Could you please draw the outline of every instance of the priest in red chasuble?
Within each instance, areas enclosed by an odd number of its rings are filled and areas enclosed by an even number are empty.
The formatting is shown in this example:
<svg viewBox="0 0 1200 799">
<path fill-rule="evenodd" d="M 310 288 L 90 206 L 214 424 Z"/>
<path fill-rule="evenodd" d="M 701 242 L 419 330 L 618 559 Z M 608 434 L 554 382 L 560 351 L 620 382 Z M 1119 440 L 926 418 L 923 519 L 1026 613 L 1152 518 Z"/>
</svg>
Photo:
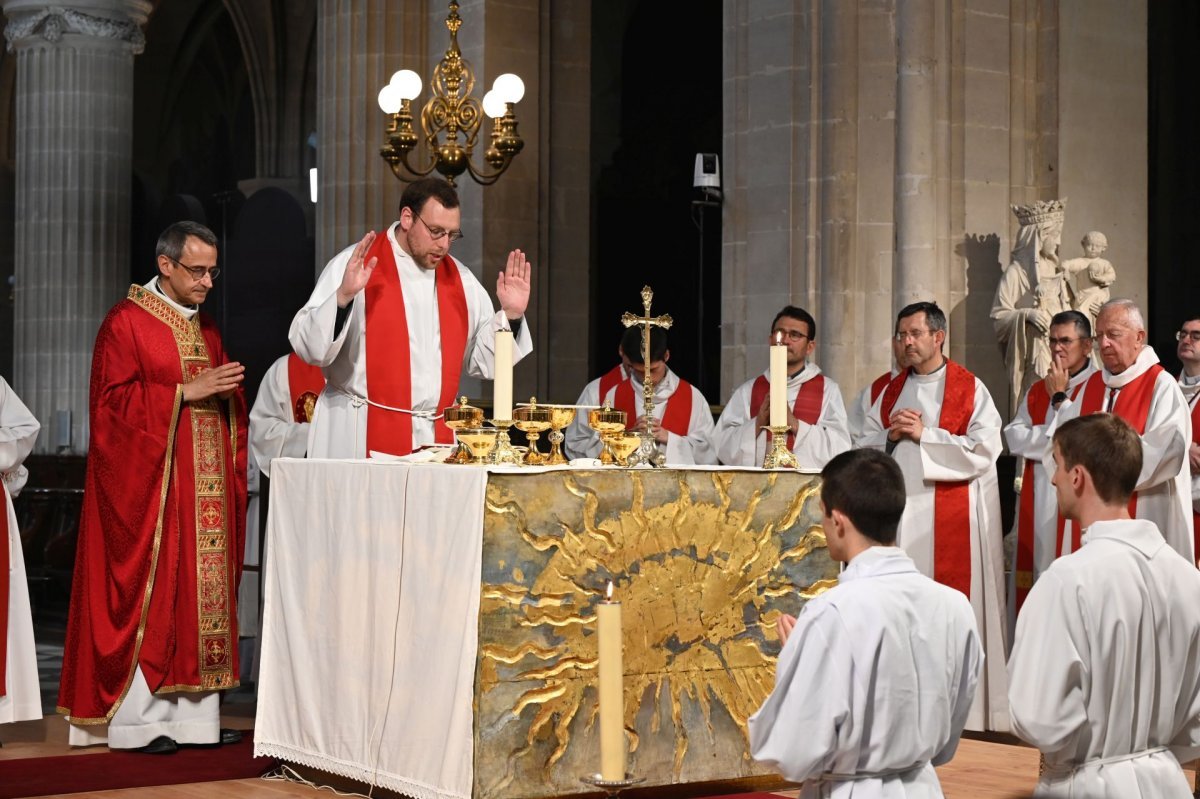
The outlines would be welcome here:
<svg viewBox="0 0 1200 799">
<path fill-rule="evenodd" d="M 948 325 L 944 312 L 932 301 L 909 304 L 899 312 L 894 334 L 903 344 L 906 367 L 882 391 L 867 417 L 861 445 L 884 450 L 893 456 L 903 472 L 907 499 L 897 541 L 923 573 L 969 597 L 986 654 L 985 670 L 966 722 L 966 729 L 1007 731 L 1010 725 L 1007 702 L 1005 607 L 999 491 L 995 465 L 1003 447 L 1001 436 L 1002 420 L 986 387 L 971 371 L 942 355 Z"/>
<path fill-rule="evenodd" d="M 780 340 L 787 348 L 787 420 L 789 427 L 788 444 L 801 469 L 820 470 L 835 456 L 851 447 L 846 411 L 839 386 L 809 359 L 815 350 L 817 333 L 815 320 L 805 309 L 787 305 L 774 317 L 768 341 L 771 345 Z M 735 389 L 718 421 L 715 435 L 719 460 L 727 466 L 762 466 L 771 433 L 764 429 L 769 423 L 769 370 Z"/>
<path fill-rule="evenodd" d="M 497 275 L 496 296 L 502 310 L 495 312 L 489 295 L 469 269 L 449 254 L 452 243 L 461 237 L 461 214 L 457 192 L 442 179 L 427 178 L 411 182 L 402 194 L 398 220 L 379 236 L 373 230 L 326 265 L 309 300 L 293 320 L 288 337 L 295 352 L 305 361 L 321 368 L 328 383 L 315 404 L 307 455 L 319 458 L 366 458 L 371 451 L 402 455 L 424 445 L 453 442 L 452 433 L 441 420 L 441 411 L 455 401 L 463 372 L 485 379 L 493 379 L 495 333 L 506 328 L 513 332 L 513 362 L 532 352 L 532 339 L 524 315 L 529 299 L 531 266 L 520 249 L 509 252 L 506 267 Z"/>
<path fill-rule="evenodd" d="M 242 365 L 228 359 L 213 321 L 198 311 L 218 274 L 216 237 L 197 223 L 179 222 L 163 231 L 156 248 L 158 274 L 147 285 L 134 285 L 103 321 L 94 344 L 89 403 L 91 439 L 57 710 L 69 716 L 71 745 L 108 744 L 111 748 L 170 753 L 180 744 L 230 743 L 239 736 L 219 728 L 218 691 L 238 686 L 238 639 L 236 601 L 244 543 L 247 444 Z"/>
</svg>

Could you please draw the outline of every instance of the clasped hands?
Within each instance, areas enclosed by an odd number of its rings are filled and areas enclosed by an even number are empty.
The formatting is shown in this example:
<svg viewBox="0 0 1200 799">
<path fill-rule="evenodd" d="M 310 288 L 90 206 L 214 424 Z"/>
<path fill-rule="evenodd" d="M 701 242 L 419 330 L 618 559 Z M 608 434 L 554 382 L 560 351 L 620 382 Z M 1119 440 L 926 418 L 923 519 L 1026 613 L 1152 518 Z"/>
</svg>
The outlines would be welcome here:
<svg viewBox="0 0 1200 799">
<path fill-rule="evenodd" d="M 649 423 L 649 431 L 652 435 L 655 441 L 660 444 L 667 444 L 668 432 L 662 426 L 659 420 L 651 418 L 648 421 L 643 415 L 630 430 L 630 432 L 646 432 Z"/>
<path fill-rule="evenodd" d="M 756 417 L 756 430 L 760 431 L 769 427 L 770 419 L 770 413 L 769 402 L 763 402 Z M 791 408 L 786 408 L 787 420 L 787 425 L 789 429 L 793 434 L 798 433 L 799 422 L 793 413 Z M 767 435 L 770 436 L 769 430 Z"/>
<path fill-rule="evenodd" d="M 892 414 L 891 421 L 888 431 L 888 439 L 895 442 L 905 439 L 909 439 L 915 443 L 919 443 L 924 430 L 921 412 L 916 409 L 906 408 L 899 410 Z"/>
<path fill-rule="evenodd" d="M 203 371 L 190 381 L 183 384 L 183 398 L 187 403 L 208 399 L 214 396 L 227 400 L 237 389 L 244 379 L 244 366 L 237 362 L 229 362 Z"/>
</svg>

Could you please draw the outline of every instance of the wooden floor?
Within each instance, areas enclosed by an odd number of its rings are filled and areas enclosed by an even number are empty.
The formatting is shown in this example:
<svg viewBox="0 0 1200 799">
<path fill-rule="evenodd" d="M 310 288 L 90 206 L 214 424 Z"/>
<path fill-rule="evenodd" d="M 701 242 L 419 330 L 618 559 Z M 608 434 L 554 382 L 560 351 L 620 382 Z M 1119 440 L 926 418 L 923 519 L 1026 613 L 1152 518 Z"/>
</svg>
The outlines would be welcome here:
<svg viewBox="0 0 1200 799">
<path fill-rule="evenodd" d="M 963 738 L 954 761 L 937 770 L 947 799 L 1024 799 L 1030 796 L 1036 782 L 1038 756 L 1035 750 L 1020 745 Z M 330 797 L 331 793 L 311 787 L 282 781 L 247 779 L 243 780 L 68 794 L 74 799 L 89 797 L 112 799 L 205 799 L 216 796 L 238 799 L 282 799 L 286 797 Z M 0 774 L 3 774 L 3 761 L 8 759 L 94 753 L 96 748 L 72 750 L 67 744 L 67 724 L 61 717 L 48 717 L 43 720 L 2 726 L 0 732 L 4 745 L 0 749 Z M 227 707 L 222 717 L 222 726 L 249 730 L 253 721 L 253 705 Z M 795 798 L 797 791 L 781 791 L 779 795 Z"/>
</svg>

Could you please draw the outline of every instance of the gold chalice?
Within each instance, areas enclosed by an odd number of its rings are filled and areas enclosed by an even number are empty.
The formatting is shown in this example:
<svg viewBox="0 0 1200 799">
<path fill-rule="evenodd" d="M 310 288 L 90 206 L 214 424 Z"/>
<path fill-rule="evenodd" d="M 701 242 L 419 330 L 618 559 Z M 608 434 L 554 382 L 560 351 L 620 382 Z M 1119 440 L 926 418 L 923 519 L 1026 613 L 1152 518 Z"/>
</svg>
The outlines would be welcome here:
<svg viewBox="0 0 1200 799">
<path fill-rule="evenodd" d="M 547 456 L 538 451 L 536 443 L 541 433 L 551 428 L 553 413 L 549 407 L 537 405 L 536 397 L 531 397 L 528 405 L 523 405 L 514 409 L 514 427 L 526 433 L 528 441 L 528 450 L 524 457 L 524 464 L 529 465 L 541 464 L 547 462 Z"/>
<path fill-rule="evenodd" d="M 568 463 L 568 459 L 563 455 L 561 447 L 565 437 L 562 431 L 574 421 L 576 413 L 576 407 L 568 405 L 543 405 L 551 411 L 551 432 L 548 438 L 551 444 L 551 451 L 545 463 L 549 465 L 560 465 Z"/>
<path fill-rule="evenodd" d="M 482 409 L 468 405 L 467 396 L 462 396 L 457 405 L 452 405 L 446 408 L 443 413 L 443 420 L 446 425 L 457 434 L 459 430 L 467 428 L 481 428 L 484 419 Z M 455 447 L 447 458 L 445 463 L 471 463 L 471 458 L 460 440 L 458 440 Z"/>
<path fill-rule="evenodd" d="M 626 412 L 619 410 L 614 410 L 607 403 L 603 408 L 593 409 L 588 412 L 588 423 L 590 427 L 598 432 L 604 445 L 600 458 L 601 463 L 610 465 L 615 463 L 615 458 L 611 446 L 611 439 L 616 435 L 624 432 L 626 425 Z"/>
<path fill-rule="evenodd" d="M 628 457 L 638 450 L 642 442 L 642 438 L 637 434 L 625 432 L 617 434 L 612 434 L 608 440 L 608 444 L 616 459 L 617 464 L 621 466 L 629 466 Z"/>
<path fill-rule="evenodd" d="M 472 457 L 471 464 L 486 464 L 488 457 L 497 445 L 497 432 L 496 428 L 472 427 L 470 428 L 462 428 L 456 431 L 458 439 L 469 451 Z"/>
</svg>

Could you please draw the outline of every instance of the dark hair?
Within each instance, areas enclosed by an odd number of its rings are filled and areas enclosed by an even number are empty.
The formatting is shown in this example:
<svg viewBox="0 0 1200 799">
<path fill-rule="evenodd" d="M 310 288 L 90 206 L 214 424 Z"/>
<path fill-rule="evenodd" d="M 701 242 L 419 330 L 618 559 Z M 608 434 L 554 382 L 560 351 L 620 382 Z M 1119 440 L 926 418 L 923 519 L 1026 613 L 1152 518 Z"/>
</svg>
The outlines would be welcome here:
<svg viewBox="0 0 1200 799">
<path fill-rule="evenodd" d="M 218 240 L 214 233 L 207 227 L 199 223 L 187 220 L 174 223 L 166 228 L 160 235 L 157 241 L 155 252 L 156 258 L 164 255 L 177 263 L 182 256 L 187 237 L 193 237 L 214 248 L 218 246 Z"/>
<path fill-rule="evenodd" d="M 1074 324 L 1077 333 L 1083 338 L 1092 338 L 1091 324 L 1089 318 L 1081 312 L 1076 310 L 1067 310 L 1055 314 L 1051 319 L 1050 327 L 1069 324 Z"/>
<path fill-rule="evenodd" d="M 400 202 L 399 211 L 408 208 L 415 214 L 419 213 L 430 198 L 436 199 L 446 209 L 458 208 L 460 204 L 456 189 L 440 178 L 427 177 L 410 182 L 404 190 Z"/>
<path fill-rule="evenodd" d="M 1139 436 L 1127 422 L 1119 417 L 1108 413 L 1098 413 L 1072 419 L 1057 429 L 1052 438 L 1067 470 L 1079 464 L 1090 473 L 1098 497 L 1108 505 L 1126 504 L 1135 490 L 1142 467 L 1142 444 Z"/>
<path fill-rule="evenodd" d="M 620 349 L 633 364 L 643 364 L 642 346 L 642 333 L 645 328 L 641 325 L 636 325 L 626 329 L 620 343 Z M 666 354 L 668 347 L 667 334 L 664 329 L 657 327 L 650 327 L 650 354 L 652 363 L 662 360 Z"/>
<path fill-rule="evenodd" d="M 816 337 L 816 324 L 814 318 L 805 310 L 797 306 L 787 305 L 780 311 L 775 316 L 772 322 L 771 331 L 773 332 L 776 324 L 780 318 L 787 317 L 803 322 L 808 326 L 808 335 L 809 341 L 815 341 Z"/>
<path fill-rule="evenodd" d="M 903 474 L 893 458 L 878 450 L 870 449 L 853 449 L 837 455 L 827 463 L 822 471 L 821 499 L 828 515 L 836 509 L 847 516 L 859 532 L 881 544 L 890 545 L 895 543 L 898 526 L 906 504 L 906 496 Z"/>
<path fill-rule="evenodd" d="M 947 322 L 945 314 L 936 303 L 924 301 L 910 304 L 901 309 L 896 318 L 896 331 L 899 331 L 899 322 L 918 313 L 924 313 L 926 317 L 926 323 L 931 333 L 939 331 L 945 332 L 947 328 Z"/>
</svg>

